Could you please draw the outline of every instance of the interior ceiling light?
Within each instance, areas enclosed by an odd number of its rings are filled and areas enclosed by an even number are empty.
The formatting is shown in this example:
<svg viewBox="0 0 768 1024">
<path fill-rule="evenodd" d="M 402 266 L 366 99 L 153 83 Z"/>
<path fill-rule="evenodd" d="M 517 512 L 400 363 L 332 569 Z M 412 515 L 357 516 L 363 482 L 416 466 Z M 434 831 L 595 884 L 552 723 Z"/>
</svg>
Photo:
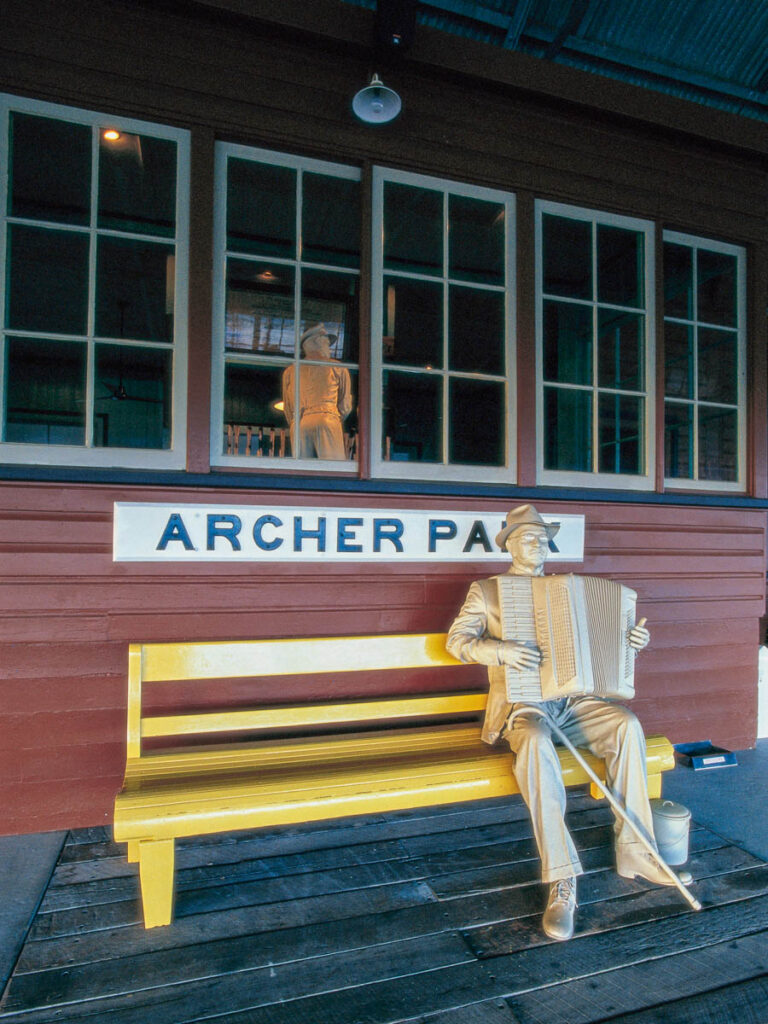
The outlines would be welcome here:
<svg viewBox="0 0 768 1024">
<path fill-rule="evenodd" d="M 107 141 L 113 142 L 118 141 L 121 137 L 120 132 L 114 129 L 106 129 L 103 133 L 103 138 Z"/>
<path fill-rule="evenodd" d="M 352 107 L 356 116 L 365 123 L 385 123 L 394 119 L 400 112 L 402 105 L 399 95 L 392 89 L 385 86 L 375 72 L 370 83 L 355 95 L 352 102 Z"/>
</svg>

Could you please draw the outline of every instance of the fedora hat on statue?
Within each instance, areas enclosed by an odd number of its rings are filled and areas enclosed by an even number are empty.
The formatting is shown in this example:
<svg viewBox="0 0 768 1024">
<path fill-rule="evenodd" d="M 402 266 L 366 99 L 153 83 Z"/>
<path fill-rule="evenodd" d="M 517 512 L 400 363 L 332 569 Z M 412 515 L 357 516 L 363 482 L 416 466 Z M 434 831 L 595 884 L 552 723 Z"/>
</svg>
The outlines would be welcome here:
<svg viewBox="0 0 768 1024">
<path fill-rule="evenodd" d="M 560 527 L 559 523 L 546 523 L 533 505 L 525 504 L 510 511 L 506 517 L 506 524 L 496 537 L 496 542 L 500 549 L 504 550 L 508 537 L 518 528 L 526 526 L 536 526 L 544 528 L 550 541 L 556 535 Z"/>
</svg>

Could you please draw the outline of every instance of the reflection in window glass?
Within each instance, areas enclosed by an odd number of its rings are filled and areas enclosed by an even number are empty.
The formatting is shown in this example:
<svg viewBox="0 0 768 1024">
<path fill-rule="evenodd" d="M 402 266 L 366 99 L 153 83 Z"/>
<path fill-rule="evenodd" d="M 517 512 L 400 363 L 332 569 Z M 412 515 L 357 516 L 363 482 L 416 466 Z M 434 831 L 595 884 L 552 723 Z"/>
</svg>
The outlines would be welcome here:
<svg viewBox="0 0 768 1024">
<path fill-rule="evenodd" d="M 637 391 L 643 389 L 643 358 L 644 318 L 636 314 L 619 312 L 612 310 L 600 309 L 598 313 L 598 386 L 612 389 Z"/>
<path fill-rule="evenodd" d="M 100 227 L 153 235 L 171 237 L 175 230 L 176 181 L 176 142 L 118 131 L 117 138 L 109 138 L 101 131 L 99 150 L 99 199 L 98 222 Z"/>
<path fill-rule="evenodd" d="M 592 225 L 588 222 L 545 214 L 542 219 L 543 225 L 543 289 L 545 294 L 591 300 L 593 291 L 592 274 Z"/>
<path fill-rule="evenodd" d="M 4 441 L 49 445 L 83 445 L 85 438 L 85 414 L 87 347 L 83 342 L 53 341 L 12 337 L 8 339 L 4 402 L 5 418 L 3 437 Z"/>
<path fill-rule="evenodd" d="M 505 265 L 504 252 L 505 228 L 505 211 L 503 205 L 452 194 L 449 198 L 449 276 L 467 281 L 490 284 L 503 285 Z"/>
<path fill-rule="evenodd" d="M 693 474 L 694 441 L 693 434 L 693 405 L 669 402 L 665 406 L 665 468 L 667 477 L 675 479 L 690 479 Z"/>
<path fill-rule="evenodd" d="M 361 230 L 359 184 L 354 180 L 306 172 L 302 177 L 303 204 L 302 259 L 309 262 L 356 268 L 359 264 Z"/>
<path fill-rule="evenodd" d="M 8 202 L 8 215 L 31 220 L 50 221 L 87 226 L 90 217 L 91 169 L 91 129 L 87 126 L 58 121 L 51 118 L 13 112 L 10 116 L 10 159 L 11 181 Z"/>
<path fill-rule="evenodd" d="M 503 375 L 505 364 L 504 339 L 505 296 L 503 292 L 456 286 L 450 286 L 449 292 L 449 365 L 451 370 Z"/>
<path fill-rule="evenodd" d="M 450 382 L 449 410 L 450 414 L 449 461 L 456 464 L 504 466 L 506 459 L 504 448 L 505 434 L 505 385 L 499 382 L 477 380 L 455 377 Z"/>
<path fill-rule="evenodd" d="M 736 280 L 737 266 L 735 256 L 725 253 L 698 249 L 697 254 L 697 298 L 698 319 L 702 322 L 726 326 L 736 326 L 737 295 Z"/>
<path fill-rule="evenodd" d="M 330 356 L 334 359 L 357 363 L 359 355 L 359 307 L 358 298 L 359 276 L 311 269 L 305 269 L 302 274 L 301 317 L 301 329 L 302 333 L 314 324 L 323 323 L 330 337 Z"/>
<path fill-rule="evenodd" d="M 433 375 L 386 371 L 384 375 L 384 392 L 383 399 L 384 419 L 383 456 L 385 460 L 425 463 L 442 462 L 442 377 Z"/>
<path fill-rule="evenodd" d="M 568 389 L 549 387 L 544 389 L 544 452 L 545 468 L 550 469 L 587 472 L 592 471 L 592 390 Z"/>
<path fill-rule="evenodd" d="M 700 328 L 698 332 L 698 398 L 702 401 L 710 401 L 735 405 L 738 399 L 737 361 L 737 338 L 734 332 Z"/>
<path fill-rule="evenodd" d="M 598 406 L 600 447 L 599 458 L 599 470 L 604 473 L 625 474 L 638 474 L 642 472 L 642 451 L 643 429 L 641 400 L 633 396 L 601 393 Z"/>
<path fill-rule="evenodd" d="M 440 284 L 424 281 L 391 277 L 384 277 L 384 324 L 383 357 L 386 362 L 409 366 L 438 368 L 443 366 L 443 288 Z"/>
<path fill-rule="evenodd" d="M 694 327 L 670 322 L 665 325 L 665 392 L 668 397 L 693 398 L 694 388 Z"/>
<path fill-rule="evenodd" d="M 699 479 L 713 481 L 736 481 L 738 477 L 738 416 L 736 410 L 710 407 L 700 405 L 698 409 L 698 442 L 699 446 L 698 467 Z"/>
<path fill-rule="evenodd" d="M 170 398 L 171 354 L 169 350 L 130 346 L 98 344 L 96 348 L 94 422 L 94 443 L 97 447 L 163 449 L 169 448 L 171 443 L 171 403 Z"/>
<path fill-rule="evenodd" d="M 384 187 L 384 260 L 386 269 L 416 272 L 434 275 L 443 273 L 443 194 L 433 190 L 387 182 Z"/>
<path fill-rule="evenodd" d="M 87 327 L 89 235 L 84 233 L 14 225 L 9 226 L 8 296 L 5 325 L 15 330 L 84 335 Z"/>
<path fill-rule="evenodd" d="M 642 233 L 602 224 L 597 226 L 597 256 L 598 302 L 614 305 L 640 307 L 644 304 L 643 286 L 644 282 L 643 268 L 644 262 L 644 239 Z"/>
<path fill-rule="evenodd" d="M 593 317 L 591 307 L 560 302 L 544 301 L 544 379 L 550 382 L 591 385 L 593 374 L 592 366 L 593 354 Z"/>
<path fill-rule="evenodd" d="M 233 251 L 275 256 L 292 257 L 296 254 L 296 171 L 290 168 L 231 157 L 228 162 L 227 203 L 227 247 Z"/>
<path fill-rule="evenodd" d="M 227 264 L 227 281 L 225 347 L 229 351 L 245 351 L 276 355 L 293 355 L 296 349 L 296 337 L 294 280 L 295 270 L 289 265 L 230 259 Z"/>
<path fill-rule="evenodd" d="M 690 247 L 666 242 L 664 246 L 664 281 L 665 315 L 670 318 L 691 319 L 693 315 L 694 294 L 693 289 L 693 252 Z"/>
<path fill-rule="evenodd" d="M 99 336 L 169 343 L 173 337 L 174 284 L 175 264 L 173 247 L 150 242 L 109 237 L 99 239 L 97 254 L 96 318 L 96 332 Z"/>
</svg>

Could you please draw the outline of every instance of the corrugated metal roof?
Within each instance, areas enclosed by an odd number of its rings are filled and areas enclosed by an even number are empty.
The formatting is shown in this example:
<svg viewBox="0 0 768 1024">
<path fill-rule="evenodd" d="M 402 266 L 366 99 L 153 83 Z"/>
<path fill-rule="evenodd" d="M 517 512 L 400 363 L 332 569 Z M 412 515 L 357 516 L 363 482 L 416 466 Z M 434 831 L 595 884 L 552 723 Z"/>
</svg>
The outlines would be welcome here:
<svg viewBox="0 0 768 1024">
<path fill-rule="evenodd" d="M 417 23 L 500 47 L 516 49 L 527 54 L 632 83 L 761 120 L 768 120 L 768 0 L 481 0 L 417 0 Z M 375 9 L 377 0 L 344 0 L 355 5 Z"/>
</svg>

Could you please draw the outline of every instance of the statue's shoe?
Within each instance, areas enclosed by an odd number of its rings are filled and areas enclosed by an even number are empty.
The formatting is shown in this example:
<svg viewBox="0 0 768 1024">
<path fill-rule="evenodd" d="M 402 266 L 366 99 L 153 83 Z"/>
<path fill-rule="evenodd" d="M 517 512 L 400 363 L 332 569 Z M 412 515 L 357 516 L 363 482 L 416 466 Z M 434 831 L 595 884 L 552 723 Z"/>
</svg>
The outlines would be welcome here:
<svg viewBox="0 0 768 1024">
<path fill-rule="evenodd" d="M 542 928 L 546 935 L 554 940 L 563 941 L 570 939 L 574 932 L 574 920 L 576 905 L 576 877 L 570 877 L 556 881 L 551 884 L 548 902 L 542 921 Z"/>
<path fill-rule="evenodd" d="M 668 874 L 663 870 L 649 852 L 631 845 L 623 851 L 617 850 L 617 873 L 623 877 L 634 879 L 638 878 L 657 885 L 671 886 L 675 884 Z"/>
</svg>

